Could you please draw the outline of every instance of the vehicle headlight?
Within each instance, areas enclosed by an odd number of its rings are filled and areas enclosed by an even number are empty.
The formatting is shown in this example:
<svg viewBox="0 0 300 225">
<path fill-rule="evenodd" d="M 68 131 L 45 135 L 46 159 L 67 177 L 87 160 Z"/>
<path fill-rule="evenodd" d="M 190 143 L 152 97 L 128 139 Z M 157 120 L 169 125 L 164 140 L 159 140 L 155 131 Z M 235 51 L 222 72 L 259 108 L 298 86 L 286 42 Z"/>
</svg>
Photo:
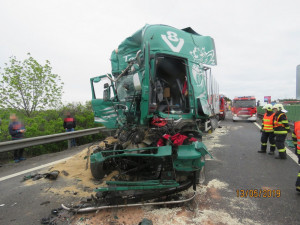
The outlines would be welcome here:
<svg viewBox="0 0 300 225">
<path fill-rule="evenodd" d="M 234 114 L 235 118 L 237 115 L 238 114 Z"/>
</svg>

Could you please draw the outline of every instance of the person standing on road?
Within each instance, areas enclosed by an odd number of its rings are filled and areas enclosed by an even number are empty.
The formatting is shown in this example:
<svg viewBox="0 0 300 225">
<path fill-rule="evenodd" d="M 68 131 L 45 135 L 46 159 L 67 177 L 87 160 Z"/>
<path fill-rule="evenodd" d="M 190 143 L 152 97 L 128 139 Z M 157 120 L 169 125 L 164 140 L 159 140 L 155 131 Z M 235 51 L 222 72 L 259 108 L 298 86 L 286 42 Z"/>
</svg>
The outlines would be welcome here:
<svg viewBox="0 0 300 225">
<path fill-rule="evenodd" d="M 72 117 L 70 113 L 71 112 L 67 112 L 66 114 L 66 118 L 64 120 L 64 125 L 63 123 L 64 129 L 67 131 L 65 132 L 70 132 L 75 131 L 76 123 L 75 118 Z M 75 139 L 71 139 L 71 147 L 75 147 L 76 145 Z"/>
<path fill-rule="evenodd" d="M 286 155 L 285 140 L 288 132 L 290 132 L 290 128 L 289 126 L 287 117 L 285 113 L 286 112 L 288 112 L 284 109 L 282 104 L 275 104 L 273 107 L 274 113 L 275 111 L 274 121 L 274 125 L 275 143 L 279 153 L 279 156 L 274 157 L 277 159 L 285 159 L 287 158 Z"/>
<path fill-rule="evenodd" d="M 18 119 L 16 115 L 15 114 L 11 114 L 10 117 L 10 121 L 11 121 L 8 128 L 10 134 L 12 138 L 12 140 L 19 140 L 24 138 L 25 128 L 19 120 L 18 122 Z M 17 163 L 26 159 L 23 157 L 24 149 L 25 148 L 20 148 L 22 149 L 16 149 L 14 152 L 14 159 L 15 163 Z"/>
<path fill-rule="evenodd" d="M 267 104 L 262 108 L 265 109 L 265 113 L 262 122 L 262 126 L 261 130 L 260 130 L 262 134 L 261 137 L 261 150 L 257 152 L 260 153 L 266 153 L 267 145 L 268 140 L 269 140 L 270 146 L 270 150 L 269 154 L 272 155 L 274 154 L 275 148 L 275 139 L 273 125 L 273 121 L 275 113 L 272 110 L 272 106 L 271 104 Z"/>
<path fill-rule="evenodd" d="M 300 164 L 300 121 L 298 121 L 294 123 L 294 132 L 295 138 L 294 137 L 293 135 L 293 142 L 295 139 L 296 137 L 295 152 L 298 156 L 298 164 Z M 300 172 L 299 170 L 296 182 L 296 190 L 300 192 Z"/>
</svg>

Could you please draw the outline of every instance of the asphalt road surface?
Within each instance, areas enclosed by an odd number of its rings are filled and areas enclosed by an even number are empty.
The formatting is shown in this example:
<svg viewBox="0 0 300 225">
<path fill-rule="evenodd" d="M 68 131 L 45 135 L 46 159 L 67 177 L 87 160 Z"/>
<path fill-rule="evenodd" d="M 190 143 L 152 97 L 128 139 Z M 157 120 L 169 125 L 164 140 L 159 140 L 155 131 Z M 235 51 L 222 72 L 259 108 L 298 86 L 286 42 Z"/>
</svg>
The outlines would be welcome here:
<svg viewBox="0 0 300 225">
<path fill-rule="evenodd" d="M 69 184 L 64 184 L 59 178 L 55 181 L 46 180 L 42 180 L 33 185 L 29 185 L 22 182 L 24 175 L 47 172 L 50 167 L 52 166 L 30 170 L 37 167 L 46 165 L 46 164 L 67 158 L 79 152 L 89 145 L 85 145 L 68 150 L 62 152 L 44 155 L 28 159 L 17 164 L 11 163 L 4 165 L 0 169 L 0 188 L 1 192 L 0 201 L 0 225 L 20 225 L 41 224 L 41 219 L 48 216 L 52 209 L 58 208 L 63 201 L 70 202 L 76 199 L 76 196 L 74 196 L 75 199 L 62 198 L 59 196 L 50 192 L 52 187 L 58 188 Z M 19 175 L 16 173 L 22 173 Z"/>
<path fill-rule="evenodd" d="M 300 195 L 295 189 L 295 183 L 299 169 L 299 165 L 289 157 L 285 160 L 276 159 L 272 156 L 267 154 L 257 153 L 260 148 L 260 135 L 259 129 L 253 122 L 233 122 L 229 119 L 221 122 L 222 129 L 225 129 L 225 135 L 220 136 L 218 141 L 219 145 L 211 149 L 215 159 L 208 161 L 206 165 L 207 170 L 207 180 L 217 179 L 228 184 L 228 188 L 221 190 L 221 198 L 213 204 L 214 209 L 224 210 L 241 221 L 243 218 L 250 219 L 259 224 L 300 224 L 300 216 L 299 212 L 300 206 Z M 262 190 L 260 197 L 252 192 L 256 189 L 258 191 Z M 246 189 L 251 196 L 244 196 Z"/>
<path fill-rule="evenodd" d="M 214 158 L 206 157 L 206 180 L 203 187 L 207 187 L 207 193 L 205 198 L 201 198 L 197 204 L 202 205 L 201 212 L 198 216 L 207 216 L 207 220 L 201 224 L 300 224 L 300 194 L 295 191 L 295 183 L 299 167 L 297 163 L 289 157 L 285 160 L 278 160 L 267 154 L 260 154 L 256 152 L 260 149 L 260 134 L 259 129 L 253 122 L 233 122 L 228 118 L 220 123 L 221 127 L 212 134 L 206 135 L 203 140 Z M 80 198 L 78 196 L 64 197 L 51 192 L 51 188 L 58 188 L 67 185 L 61 180 L 51 181 L 45 180 L 33 185 L 26 185 L 21 182 L 23 176 L 34 171 L 9 177 L 9 175 L 71 156 L 87 146 L 58 153 L 32 158 L 18 164 L 10 164 L 0 168 L 0 224 L 40 224 L 41 218 L 49 215 L 51 209 L 58 208 L 62 202 L 71 202 Z M 37 171 L 47 170 L 46 167 Z M 200 224 L 195 222 L 189 224 Z"/>
</svg>

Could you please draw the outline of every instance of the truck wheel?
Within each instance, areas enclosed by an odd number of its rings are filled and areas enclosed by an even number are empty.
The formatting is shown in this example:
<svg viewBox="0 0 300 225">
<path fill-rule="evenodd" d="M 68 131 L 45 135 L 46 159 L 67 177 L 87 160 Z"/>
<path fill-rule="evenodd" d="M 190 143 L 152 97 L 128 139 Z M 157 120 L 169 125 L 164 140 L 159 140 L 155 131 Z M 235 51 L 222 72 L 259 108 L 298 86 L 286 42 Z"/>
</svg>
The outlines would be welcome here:
<svg viewBox="0 0 300 225">
<path fill-rule="evenodd" d="M 98 180 L 100 180 L 105 176 L 106 172 L 103 167 L 103 163 L 101 162 L 94 162 L 96 163 L 91 163 L 90 166 L 91 172 L 94 178 Z"/>
</svg>

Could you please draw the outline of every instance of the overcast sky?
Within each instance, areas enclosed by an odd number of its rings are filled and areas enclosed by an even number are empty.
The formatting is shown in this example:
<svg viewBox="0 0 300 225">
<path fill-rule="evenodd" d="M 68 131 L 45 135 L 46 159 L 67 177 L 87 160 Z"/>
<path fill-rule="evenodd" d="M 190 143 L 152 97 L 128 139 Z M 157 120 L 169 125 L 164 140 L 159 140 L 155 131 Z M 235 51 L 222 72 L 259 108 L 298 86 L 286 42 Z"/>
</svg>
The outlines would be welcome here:
<svg viewBox="0 0 300 225">
<path fill-rule="evenodd" d="M 219 84 L 220 92 L 225 94 L 231 98 L 242 95 L 254 95 L 262 101 L 264 96 L 272 96 L 272 99 L 283 98 L 295 98 L 296 86 L 296 66 L 300 64 L 300 1 L 294 0 L 277 1 L 249 0 L 210 0 L 182 1 L 170 0 L 134 1 L 74 0 L 70 1 L 58 0 L 0 0 L 0 68 L 13 55 L 22 60 L 26 58 L 26 53 L 30 52 L 32 56 L 43 65 L 46 59 L 50 61 L 53 68 L 53 72 L 59 74 L 65 84 L 64 89 L 63 102 L 84 101 L 91 99 L 91 94 L 89 78 L 111 72 L 110 54 L 124 39 L 146 24 L 165 24 L 181 29 L 190 26 L 200 34 L 213 37 L 215 41 L 218 65 L 212 68 L 212 72 Z"/>
</svg>

